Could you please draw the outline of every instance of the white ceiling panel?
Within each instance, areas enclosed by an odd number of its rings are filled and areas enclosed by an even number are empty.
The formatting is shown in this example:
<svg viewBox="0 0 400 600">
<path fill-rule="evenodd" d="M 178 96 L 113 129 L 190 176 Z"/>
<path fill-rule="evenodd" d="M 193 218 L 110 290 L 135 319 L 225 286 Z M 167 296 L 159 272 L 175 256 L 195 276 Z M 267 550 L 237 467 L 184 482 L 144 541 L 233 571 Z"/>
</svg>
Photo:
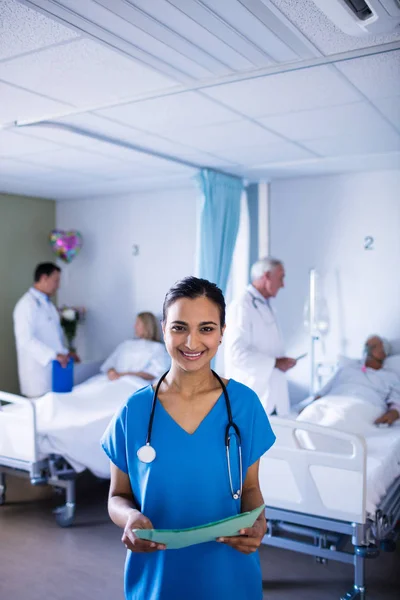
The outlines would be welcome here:
<svg viewBox="0 0 400 600">
<path fill-rule="evenodd" d="M 369 135 L 367 131 L 363 135 L 359 134 L 355 136 L 349 135 L 338 137 L 320 139 L 304 141 L 303 144 L 312 151 L 324 156 L 340 156 L 355 155 L 359 154 L 395 152 L 400 150 L 400 137 L 393 132 L 387 132 L 386 135 L 374 134 Z"/>
<path fill-rule="evenodd" d="M 190 127 L 195 127 L 239 120 L 237 115 L 231 111 L 217 104 L 212 100 L 193 92 L 187 92 L 159 98 L 128 104 L 100 111 L 95 113 L 150 132 L 166 132 L 176 129 L 185 129 L 190 123 Z"/>
<path fill-rule="evenodd" d="M 394 96 L 387 98 L 375 98 L 372 102 L 385 117 L 400 131 L 400 96 Z"/>
<path fill-rule="evenodd" d="M 0 130 L 0 156 L 16 157 L 43 151 L 50 151 L 60 149 L 60 146 L 44 140 L 25 136 L 13 130 Z"/>
<path fill-rule="evenodd" d="M 52 153 L 44 152 L 37 155 L 33 155 L 25 156 L 24 160 L 36 165 L 46 166 L 53 169 L 73 171 L 80 174 L 99 177 L 101 179 L 114 179 L 120 177 L 128 177 L 134 175 L 140 176 L 149 172 L 149 168 L 157 169 L 157 172 L 178 172 L 185 168 L 178 164 L 165 160 L 132 151 L 127 151 L 122 160 L 120 156 L 110 157 L 92 152 L 88 152 L 73 148 L 66 148 Z"/>
<path fill-rule="evenodd" d="M 17 195 L 22 195 L 32 197 L 38 197 L 48 199 L 56 199 L 53 195 L 54 188 L 45 184 L 41 183 L 34 179 L 29 180 L 18 177 L 6 177 L 2 176 L 0 179 L 0 193 L 7 193 Z"/>
<path fill-rule="evenodd" d="M 13 121 L 20 120 L 40 118 L 44 114 L 49 114 L 68 110 L 69 105 L 46 98 L 0 81 L 0 125 L 13 122 Z"/>
<path fill-rule="evenodd" d="M 91 131 L 97 134 L 149 148 L 162 153 L 182 156 L 193 153 L 193 149 L 170 141 L 162 137 L 145 132 L 90 113 L 85 113 L 54 121 Z M 111 156 L 115 154 L 117 147 L 112 144 L 100 143 L 92 138 L 74 133 L 61 129 L 39 126 L 21 129 L 24 135 L 32 135 L 69 146 L 91 148 L 97 152 Z M 132 151 L 127 150 L 124 152 L 130 152 L 130 158 Z"/>
<path fill-rule="evenodd" d="M 1 158 L 0 163 L 0 176 L 5 178 L 10 177 L 19 177 L 26 180 L 33 178 L 37 178 L 43 175 L 50 174 L 52 169 L 44 164 L 33 164 L 24 160 L 12 158 Z"/>
<path fill-rule="evenodd" d="M 391 127 L 370 104 L 360 102 L 347 105 L 297 112 L 258 119 L 269 128 L 287 137 L 297 141 L 312 139 L 330 137 L 363 135 L 365 131 L 374 132 L 378 135 L 395 135 Z"/>
<path fill-rule="evenodd" d="M 226 149 L 221 154 L 226 158 L 242 165 L 252 166 L 259 164 L 264 164 L 268 162 L 276 162 L 297 160 L 301 160 L 314 157 L 314 153 L 305 150 L 289 142 L 282 142 L 265 145 L 246 147 L 241 145 Z"/>
<path fill-rule="evenodd" d="M 101 183 L 95 182 L 85 186 L 71 187 L 65 189 L 53 188 L 49 191 L 56 200 L 65 200 L 97 198 L 108 196 L 112 197 L 143 191 L 153 191 L 159 189 L 166 190 L 164 189 L 192 186 L 192 182 L 193 172 L 188 172 L 184 174 L 170 176 L 152 177 L 137 177 L 130 179 L 106 181 Z"/>
<path fill-rule="evenodd" d="M 396 170 L 400 168 L 400 153 L 392 153 L 388 154 L 380 154 L 360 155 L 345 157 L 335 157 L 319 159 L 308 161 L 267 165 L 263 168 L 249 169 L 245 175 L 252 180 L 268 180 L 282 178 L 323 175 L 331 173 L 340 173 L 361 171 L 362 172 L 377 170 L 395 169 Z"/>
<path fill-rule="evenodd" d="M 52 169 L 73 171 L 79 174 L 89 175 L 98 177 L 102 179 L 110 179 L 118 176 L 121 174 L 128 174 L 137 167 L 133 159 L 131 164 L 125 161 L 120 161 L 109 158 L 102 155 L 83 151 L 78 149 L 70 148 L 66 148 L 52 153 L 44 152 L 37 155 L 30 155 L 24 159 L 34 164 L 51 167 Z"/>
<path fill-rule="evenodd" d="M 263 77 L 247 81 L 222 85 L 204 90 L 205 94 L 222 102 L 227 106 L 235 109 L 251 117 L 261 117 L 301 110 L 309 110 L 317 108 L 355 102 L 361 99 L 358 93 L 337 74 L 327 66 L 313 68 Z"/>
<path fill-rule="evenodd" d="M 395 41 L 400 39 L 400 32 L 385 35 L 373 36 L 351 36 L 346 34 L 339 30 L 325 14 L 319 10 L 312 0 L 303 0 L 299 1 L 287 0 L 272 0 L 273 4 L 281 10 L 308 38 L 323 54 L 328 55 L 360 48 L 368 47 Z M 332 2 L 335 0 L 326 0 L 326 2 Z"/>
<path fill-rule="evenodd" d="M 13 83 L 56 99 L 59 99 L 77 106 L 91 105 L 114 101 L 153 90 L 171 87 L 176 83 L 157 72 L 102 46 L 90 40 L 78 40 L 67 45 L 51 48 L 4 63 L 0 63 L 0 79 Z"/>
<path fill-rule="evenodd" d="M 59 147 L 72 147 L 90 149 L 94 148 L 98 145 L 97 141 L 87 136 L 83 136 L 60 128 L 55 128 L 42 125 L 34 125 L 30 126 L 22 126 L 17 128 L 18 135 L 29 143 L 31 139 L 46 141 L 51 142 Z"/>
<path fill-rule="evenodd" d="M 0 5 L 0 60 L 13 57 L 28 52 L 69 40 L 77 38 L 78 34 L 68 28 L 21 4 L 15 0 L 1 0 Z"/>
<path fill-rule="evenodd" d="M 249 121 L 242 120 L 231 123 L 218 124 L 213 126 L 208 126 L 192 129 L 190 127 L 171 133 L 170 138 L 176 141 L 190 145 L 194 148 L 216 154 L 220 155 L 222 149 L 228 149 L 239 146 L 245 147 L 265 145 L 271 143 L 280 142 L 281 138 L 261 127 Z"/>
<path fill-rule="evenodd" d="M 388 97 L 400 95 L 400 50 L 362 58 L 350 60 L 337 65 L 337 67 L 361 92 L 371 99 Z"/>
</svg>

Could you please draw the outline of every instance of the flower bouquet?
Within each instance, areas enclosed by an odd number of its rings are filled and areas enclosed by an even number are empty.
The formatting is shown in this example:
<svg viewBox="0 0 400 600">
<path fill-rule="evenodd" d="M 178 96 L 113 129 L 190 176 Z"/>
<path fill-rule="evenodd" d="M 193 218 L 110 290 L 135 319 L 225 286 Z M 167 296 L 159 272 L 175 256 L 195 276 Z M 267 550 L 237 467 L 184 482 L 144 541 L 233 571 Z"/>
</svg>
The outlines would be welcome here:
<svg viewBox="0 0 400 600">
<path fill-rule="evenodd" d="M 80 323 L 84 320 L 86 312 L 84 308 L 80 307 L 70 307 L 64 306 L 61 308 L 59 308 L 60 320 L 61 326 L 63 330 L 69 352 L 76 353 L 76 349 L 74 345 L 74 341 L 76 337 L 78 325 Z"/>
</svg>

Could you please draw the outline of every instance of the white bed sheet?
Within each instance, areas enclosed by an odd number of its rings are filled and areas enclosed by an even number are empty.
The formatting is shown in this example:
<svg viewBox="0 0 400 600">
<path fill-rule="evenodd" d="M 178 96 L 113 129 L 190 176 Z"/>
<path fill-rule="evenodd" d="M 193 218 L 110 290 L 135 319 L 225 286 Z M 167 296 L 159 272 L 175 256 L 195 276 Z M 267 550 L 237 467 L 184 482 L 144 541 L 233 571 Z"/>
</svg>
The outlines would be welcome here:
<svg viewBox="0 0 400 600">
<path fill-rule="evenodd" d="M 128 399 L 136 391 L 150 383 L 140 378 L 132 376 L 123 377 L 116 381 L 109 381 L 106 375 L 99 375 L 75 387 L 71 393 L 63 394 L 49 393 L 35 401 L 36 405 L 39 454 L 42 459 L 52 452 L 62 455 L 73 467 L 78 472 L 88 469 L 100 478 L 108 478 L 110 473 L 109 460 L 100 445 L 100 440 L 108 424 L 115 413 Z M 4 447 L 12 447 L 14 456 L 24 460 L 29 456 L 29 440 L 31 430 L 27 420 L 22 418 L 17 426 L 6 418 L 0 418 L 0 455 L 5 454 Z M 26 409 L 20 404 L 3 407 L 4 413 L 22 414 Z"/>
<path fill-rule="evenodd" d="M 296 419 L 299 423 L 308 422 L 336 429 L 361 436 L 365 439 L 367 447 L 367 486 L 366 509 L 367 513 L 372 515 L 395 479 L 400 476 L 400 420 L 396 421 L 391 427 L 379 427 L 374 424 L 375 419 L 382 414 L 382 409 L 358 398 L 350 396 L 336 396 L 330 394 L 314 402 L 305 408 Z M 317 435 L 305 433 L 301 438 L 306 448 L 310 442 L 311 447 L 334 454 L 341 451 L 336 440 L 326 439 Z"/>
<path fill-rule="evenodd" d="M 380 502 L 384 497 L 387 491 L 396 478 L 400 476 L 400 421 L 398 421 L 390 427 L 386 428 L 377 428 L 376 432 L 372 433 L 365 437 L 367 445 L 367 492 L 366 509 L 368 514 L 373 515 Z"/>
</svg>

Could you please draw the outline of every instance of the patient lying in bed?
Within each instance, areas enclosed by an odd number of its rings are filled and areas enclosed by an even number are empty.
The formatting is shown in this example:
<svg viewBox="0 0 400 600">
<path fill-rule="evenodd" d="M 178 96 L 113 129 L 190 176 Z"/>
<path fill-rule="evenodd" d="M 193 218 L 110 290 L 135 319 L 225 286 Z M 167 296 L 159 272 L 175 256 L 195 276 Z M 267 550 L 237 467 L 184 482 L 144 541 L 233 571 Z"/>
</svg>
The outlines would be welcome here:
<svg viewBox="0 0 400 600">
<path fill-rule="evenodd" d="M 135 339 L 122 342 L 107 359 L 100 368 L 101 372 L 106 374 L 112 382 L 124 376 L 135 376 L 150 381 L 159 378 L 169 367 L 169 357 L 163 344 L 159 341 L 157 321 L 155 316 L 151 313 L 145 312 L 139 314 L 136 319 L 135 326 Z"/>
<path fill-rule="evenodd" d="M 384 367 L 388 351 L 386 344 L 379 336 L 370 336 L 366 342 L 364 350 L 364 360 L 354 362 L 339 369 L 335 375 L 319 393 L 316 397 L 314 402 L 305 408 L 299 416 L 297 420 L 310 422 L 331 427 L 352 433 L 367 434 L 373 430 L 376 424 L 384 424 L 391 425 L 400 418 L 400 377 L 396 372 Z"/>
</svg>

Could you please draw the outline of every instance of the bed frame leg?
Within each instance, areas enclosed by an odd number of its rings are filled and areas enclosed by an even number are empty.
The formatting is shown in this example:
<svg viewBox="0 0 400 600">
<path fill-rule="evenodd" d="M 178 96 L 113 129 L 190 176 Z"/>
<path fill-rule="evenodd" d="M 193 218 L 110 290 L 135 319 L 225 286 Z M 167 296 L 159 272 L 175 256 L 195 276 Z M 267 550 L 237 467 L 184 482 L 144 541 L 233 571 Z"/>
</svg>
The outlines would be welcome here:
<svg viewBox="0 0 400 600">
<path fill-rule="evenodd" d="M 61 527 L 69 527 L 73 523 L 75 515 L 75 510 L 76 506 L 75 499 L 76 492 L 75 479 L 69 479 L 57 482 L 57 486 L 65 488 L 66 500 L 64 505 L 57 508 L 53 511 L 57 524 Z"/>
<path fill-rule="evenodd" d="M 0 472 L 0 505 L 4 505 L 6 501 L 6 475 L 4 472 Z"/>
<path fill-rule="evenodd" d="M 358 550 L 362 550 L 356 547 L 354 557 L 354 584 L 353 589 L 343 596 L 340 600 L 366 600 L 365 575 L 365 556 L 358 552 Z"/>
</svg>

